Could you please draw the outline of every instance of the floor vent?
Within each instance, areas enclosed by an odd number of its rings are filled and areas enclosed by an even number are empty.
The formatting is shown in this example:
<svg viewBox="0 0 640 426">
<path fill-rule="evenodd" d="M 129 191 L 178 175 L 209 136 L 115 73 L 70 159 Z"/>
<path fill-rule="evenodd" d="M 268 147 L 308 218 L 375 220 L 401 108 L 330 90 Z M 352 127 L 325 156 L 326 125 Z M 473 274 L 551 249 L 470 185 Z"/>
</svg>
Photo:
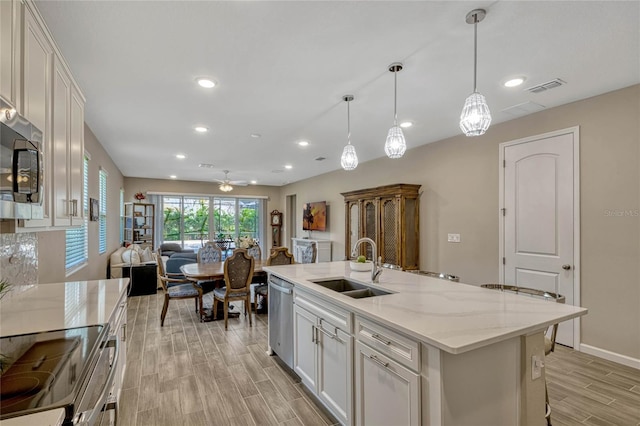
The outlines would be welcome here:
<svg viewBox="0 0 640 426">
<path fill-rule="evenodd" d="M 566 84 L 566 82 L 561 79 L 557 78 L 556 79 L 525 89 L 525 90 L 530 92 L 531 93 L 538 93 L 546 91 Z"/>
</svg>

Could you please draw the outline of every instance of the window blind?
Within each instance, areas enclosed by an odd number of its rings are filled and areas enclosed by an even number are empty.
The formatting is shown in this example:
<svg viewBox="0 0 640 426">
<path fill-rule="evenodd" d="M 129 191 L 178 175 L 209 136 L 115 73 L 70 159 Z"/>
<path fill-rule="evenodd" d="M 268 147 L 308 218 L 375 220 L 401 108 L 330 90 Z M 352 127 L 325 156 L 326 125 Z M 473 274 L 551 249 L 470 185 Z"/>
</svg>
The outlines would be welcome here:
<svg viewBox="0 0 640 426">
<path fill-rule="evenodd" d="M 107 174 L 105 170 L 100 170 L 99 175 L 99 253 L 101 254 L 106 252 L 107 244 L 107 179 Z"/>
<path fill-rule="evenodd" d="M 88 170 L 89 160 L 85 154 L 83 161 L 83 172 L 84 182 L 83 180 L 82 206 L 84 214 L 84 218 L 82 222 L 82 226 L 66 230 L 65 268 L 67 272 L 76 268 L 88 261 L 87 237 L 88 203 Z"/>
</svg>

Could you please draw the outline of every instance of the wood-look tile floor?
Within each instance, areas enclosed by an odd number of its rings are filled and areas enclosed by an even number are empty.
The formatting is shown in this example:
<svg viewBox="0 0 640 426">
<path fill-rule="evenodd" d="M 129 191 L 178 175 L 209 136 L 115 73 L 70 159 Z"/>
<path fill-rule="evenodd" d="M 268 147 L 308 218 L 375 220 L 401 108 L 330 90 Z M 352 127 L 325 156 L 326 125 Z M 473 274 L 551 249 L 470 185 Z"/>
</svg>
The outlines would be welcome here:
<svg viewBox="0 0 640 426">
<path fill-rule="evenodd" d="M 121 399 L 118 423 L 123 426 L 226 425 L 280 424 L 285 425 L 327 425 L 335 423 L 306 393 L 300 383 L 273 359 L 265 354 L 267 346 L 267 315 L 255 315 L 253 327 L 249 327 L 244 316 L 229 320 L 229 330 L 225 332 L 222 321 L 199 323 L 192 300 L 171 300 L 164 327 L 160 327 L 160 313 L 164 296 L 159 294 L 129 298 L 128 315 L 127 369 Z M 557 345 L 555 351 L 545 360 L 553 426 L 586 425 L 640 426 L 640 371 Z M 205 305 L 211 305 L 211 297 L 205 296 Z"/>
<path fill-rule="evenodd" d="M 574 425 L 593 425 L 640 426 L 640 370 L 629 367 L 576 351 L 556 344 L 556 350 L 547 357 L 546 364 L 547 385 L 552 409 L 551 417 L 553 426 Z"/>
<path fill-rule="evenodd" d="M 132 297 L 128 299 L 127 340 L 127 366 L 118 416 L 118 424 L 123 426 L 232 425 L 328 425 L 336 423 L 308 397 L 301 384 L 271 357 L 266 355 L 267 343 L 267 315 L 253 316 L 253 326 L 249 327 L 247 317 L 229 318 L 229 330 L 225 331 L 223 321 L 199 323 L 193 300 L 171 300 L 164 326 L 160 328 L 160 314 L 164 297 L 160 292 L 156 295 Z M 211 306 L 211 295 L 205 295 L 205 306 Z"/>
</svg>

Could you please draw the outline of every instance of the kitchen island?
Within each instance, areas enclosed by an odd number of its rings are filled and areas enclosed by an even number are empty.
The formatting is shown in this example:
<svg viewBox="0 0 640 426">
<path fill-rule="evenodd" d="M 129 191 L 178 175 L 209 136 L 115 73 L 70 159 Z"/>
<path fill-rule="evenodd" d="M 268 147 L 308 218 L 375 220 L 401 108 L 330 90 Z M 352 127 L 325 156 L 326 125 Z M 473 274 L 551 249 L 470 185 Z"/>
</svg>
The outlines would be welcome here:
<svg viewBox="0 0 640 426">
<path fill-rule="evenodd" d="M 119 341 L 118 347 L 117 366 L 114 360 L 110 366 L 115 372 L 114 384 L 110 391 L 111 396 L 117 401 L 126 365 L 125 329 L 126 325 L 126 300 L 129 278 L 117 279 L 24 285 L 16 287 L 0 301 L 0 337 L 7 347 L 0 347 L 0 353 L 9 354 L 16 342 L 27 335 L 33 336 L 34 343 L 40 340 L 40 335 L 57 330 L 78 330 L 85 327 L 102 326 L 109 326 L 109 334 Z M 48 410 L 2 420 L 2 426 L 43 425 L 59 425 L 65 416 L 65 409 L 55 407 L 55 403 Z M 56 389 L 56 382 L 63 380 L 56 378 L 51 386 Z M 61 378 L 65 373 L 59 372 Z"/>
<path fill-rule="evenodd" d="M 545 425 L 544 332 L 551 325 L 586 314 L 586 309 L 393 270 L 384 270 L 377 284 L 371 284 L 371 273 L 351 271 L 347 262 L 264 267 L 268 272 L 294 285 L 294 360 L 292 368 L 325 406 L 344 424 L 408 424 L 451 425 Z M 325 287 L 316 282 L 344 278 L 369 285 L 373 289 L 391 293 L 375 297 L 353 298 Z"/>
</svg>

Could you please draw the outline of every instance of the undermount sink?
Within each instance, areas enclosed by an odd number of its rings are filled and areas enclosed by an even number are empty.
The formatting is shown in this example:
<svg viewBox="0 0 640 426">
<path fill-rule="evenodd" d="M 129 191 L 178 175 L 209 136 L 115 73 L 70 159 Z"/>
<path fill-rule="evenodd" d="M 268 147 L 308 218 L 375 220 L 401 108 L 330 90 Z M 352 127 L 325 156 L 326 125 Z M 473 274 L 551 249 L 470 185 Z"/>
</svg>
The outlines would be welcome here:
<svg viewBox="0 0 640 426">
<path fill-rule="evenodd" d="M 357 299 L 392 294 L 392 293 L 381 289 L 369 287 L 369 286 L 347 279 L 340 278 L 338 279 L 334 279 L 312 280 L 310 281 L 323 287 L 343 294 L 344 295 Z"/>
</svg>

